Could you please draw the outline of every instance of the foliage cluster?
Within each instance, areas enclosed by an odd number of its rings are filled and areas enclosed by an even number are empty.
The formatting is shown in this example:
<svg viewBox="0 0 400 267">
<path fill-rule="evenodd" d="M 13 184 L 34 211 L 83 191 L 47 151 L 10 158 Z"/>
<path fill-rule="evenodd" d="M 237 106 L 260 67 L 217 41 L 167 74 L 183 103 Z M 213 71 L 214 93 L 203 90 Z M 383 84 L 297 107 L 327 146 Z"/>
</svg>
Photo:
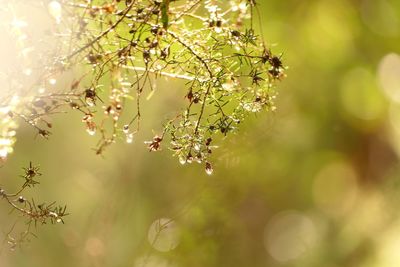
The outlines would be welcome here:
<svg viewBox="0 0 400 267">
<path fill-rule="evenodd" d="M 202 0 L 175 1 L 169 0 L 62 0 L 57 1 L 42 1 L 33 4 L 47 9 L 53 23 L 49 36 L 52 49 L 41 50 L 29 43 L 29 34 L 20 22 L 13 25 L 12 33 L 20 50 L 18 66 L 2 74 L 7 83 L 6 94 L 1 95 L 0 104 L 1 121 L 0 155 L 4 160 L 12 150 L 18 123 L 23 122 L 34 128 L 39 136 L 49 139 L 51 132 L 51 115 L 72 111 L 82 113 L 82 121 L 88 133 L 100 137 L 95 154 L 103 154 L 106 148 L 121 138 L 130 144 L 139 130 L 143 117 L 140 112 L 144 91 L 154 92 L 155 79 L 176 79 L 185 82 L 180 97 L 185 99 L 183 107 L 163 122 L 162 129 L 146 143 L 150 151 L 157 151 L 164 145 L 169 148 L 182 164 L 196 162 L 203 163 L 207 174 L 214 172 L 210 157 L 214 148 L 216 135 L 225 136 L 237 130 L 239 125 L 250 114 L 266 110 L 274 111 L 274 83 L 284 77 L 284 68 L 280 55 L 275 55 L 254 30 L 257 8 L 255 1 L 234 0 L 230 1 Z M 25 208 L 18 207 L 10 198 L 18 196 L 20 192 L 10 195 L 2 191 L 2 197 L 17 210 L 34 222 L 60 221 L 65 214 L 65 208 L 56 208 L 51 205 L 38 205 L 22 197 L 17 199 Z M 25 181 L 21 191 L 36 184 L 37 168 L 30 164 L 24 176 Z M 26 60 L 34 50 L 36 60 Z M 68 81 L 67 85 L 55 86 L 58 81 Z"/>
</svg>

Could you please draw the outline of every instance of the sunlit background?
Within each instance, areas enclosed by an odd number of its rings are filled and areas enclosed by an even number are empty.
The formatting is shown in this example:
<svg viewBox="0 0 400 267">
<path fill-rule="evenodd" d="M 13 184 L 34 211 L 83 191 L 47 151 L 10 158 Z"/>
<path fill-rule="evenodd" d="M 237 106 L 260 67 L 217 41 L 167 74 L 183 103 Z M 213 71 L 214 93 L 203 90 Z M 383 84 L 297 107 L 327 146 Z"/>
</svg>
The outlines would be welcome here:
<svg viewBox="0 0 400 267">
<path fill-rule="evenodd" d="M 249 120 L 238 135 L 226 139 L 214 155 L 214 173 L 207 177 L 201 165 L 181 166 L 167 149 L 151 154 L 142 143 L 160 129 L 160 123 L 164 118 L 164 105 L 174 104 L 170 88 L 180 84 L 159 82 L 156 93 L 143 110 L 145 128 L 131 144 L 117 143 L 100 158 L 92 150 L 97 140 L 87 134 L 77 115 L 58 115 L 53 118 L 53 134 L 48 141 L 35 137 L 35 132 L 25 126 L 18 132 L 15 150 L 1 170 L 1 184 L 16 189 L 22 180 L 15 174 L 31 161 L 42 165 L 41 185 L 31 193 L 37 199 L 67 203 L 70 214 L 66 219 L 66 224 L 39 226 L 36 231 L 38 238 L 14 251 L 9 251 L 5 243 L 0 256 L 0 266 L 9 267 L 63 267 L 78 266 L 187 267 L 240 267 L 295 267 L 396 267 L 400 264 L 400 1 L 396 0 L 286 0 L 258 0 L 264 37 L 274 52 L 282 52 L 284 61 L 289 67 L 286 79 L 279 85 L 278 110 L 273 114 L 262 114 Z M 1 202 L 1 226 L 2 240 L 16 218 L 7 215 L 8 207 Z M 18 20 L 13 20 L 20 28 L 28 15 L 25 10 Z M 2 60 L 8 55 L 1 46 Z M 1 23 L 10 23 L 1 18 Z"/>
</svg>

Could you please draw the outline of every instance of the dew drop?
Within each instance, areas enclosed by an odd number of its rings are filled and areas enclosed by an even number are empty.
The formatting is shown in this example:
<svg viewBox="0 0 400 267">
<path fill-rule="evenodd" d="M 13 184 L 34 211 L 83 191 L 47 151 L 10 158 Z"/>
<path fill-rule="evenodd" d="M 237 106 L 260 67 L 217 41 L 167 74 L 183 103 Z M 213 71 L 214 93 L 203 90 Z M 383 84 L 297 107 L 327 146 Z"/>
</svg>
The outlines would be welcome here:
<svg viewBox="0 0 400 267">
<path fill-rule="evenodd" d="M 180 156 L 179 159 L 179 163 L 182 165 L 186 164 L 186 158 L 184 156 Z"/>
<path fill-rule="evenodd" d="M 8 155 L 8 151 L 7 148 L 1 148 L 0 151 L 0 158 L 1 160 L 5 160 L 6 159 Z"/>
<path fill-rule="evenodd" d="M 126 138 L 126 142 L 129 144 L 133 142 L 133 133 L 131 133 L 127 135 Z"/>
<path fill-rule="evenodd" d="M 211 175 L 213 172 L 213 168 L 211 164 L 212 163 L 206 162 L 205 170 L 208 175 Z"/>
<path fill-rule="evenodd" d="M 87 128 L 86 130 L 88 134 L 92 136 L 95 135 L 96 131 L 96 130 L 91 128 Z"/>
<path fill-rule="evenodd" d="M 86 130 L 88 134 L 92 136 L 95 135 L 96 131 L 96 124 L 94 122 L 90 121 L 88 123 L 87 121 L 87 126 Z"/>
<path fill-rule="evenodd" d="M 200 150 L 200 145 L 199 144 L 195 144 L 194 147 L 195 150 L 198 151 Z"/>
<path fill-rule="evenodd" d="M 85 97 L 85 101 L 87 105 L 91 107 L 95 106 L 95 99 L 91 97 Z"/>
</svg>

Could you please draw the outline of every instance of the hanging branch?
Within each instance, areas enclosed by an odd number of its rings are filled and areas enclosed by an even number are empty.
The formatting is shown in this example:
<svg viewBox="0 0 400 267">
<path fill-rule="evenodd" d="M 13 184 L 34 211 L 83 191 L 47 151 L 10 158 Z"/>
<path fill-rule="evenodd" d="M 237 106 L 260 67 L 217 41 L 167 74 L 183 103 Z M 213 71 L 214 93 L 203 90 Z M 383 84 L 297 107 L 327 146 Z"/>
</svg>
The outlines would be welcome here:
<svg viewBox="0 0 400 267">
<path fill-rule="evenodd" d="M 37 204 L 34 199 L 29 200 L 23 196 L 26 192 L 27 189 L 32 188 L 39 184 L 38 178 L 42 175 L 40 172 L 39 166 L 33 165 L 31 161 L 27 168 L 23 168 L 24 173 L 19 176 L 23 178 L 24 182 L 19 190 L 14 193 L 8 193 L 4 188 L 0 188 L 0 199 L 4 200 L 10 207 L 12 212 L 17 212 L 19 216 L 25 218 L 26 229 L 21 233 L 19 239 L 13 236 L 14 225 L 6 236 L 6 240 L 13 250 L 18 245 L 28 241 L 30 236 L 36 237 L 31 226 L 37 227 L 37 225 L 63 223 L 64 223 L 64 217 L 68 215 L 66 211 L 66 206 L 57 206 L 55 201 L 49 204 L 43 203 Z"/>
</svg>

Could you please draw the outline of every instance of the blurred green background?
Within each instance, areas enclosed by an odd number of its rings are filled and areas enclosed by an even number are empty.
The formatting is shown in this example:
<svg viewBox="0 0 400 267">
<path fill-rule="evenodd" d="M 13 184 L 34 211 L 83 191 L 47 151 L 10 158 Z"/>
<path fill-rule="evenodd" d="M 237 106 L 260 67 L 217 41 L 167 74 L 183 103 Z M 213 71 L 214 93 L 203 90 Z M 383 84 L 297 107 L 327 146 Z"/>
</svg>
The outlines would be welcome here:
<svg viewBox="0 0 400 267">
<path fill-rule="evenodd" d="M 14 176 L 17 170 L 33 161 L 42 165 L 41 186 L 32 192 L 36 199 L 66 203 L 71 214 L 64 225 L 37 227 L 38 238 L 14 252 L 3 250 L 0 256 L 0 267 L 107 266 L 190 267 L 276 267 L 395 267 L 400 266 L 400 164 L 400 1 L 396 0 L 285 0 L 258 0 L 265 39 L 275 53 L 283 52 L 283 60 L 289 67 L 286 79 L 278 85 L 277 111 L 273 114 L 261 114 L 249 120 L 238 135 L 227 138 L 215 154 L 215 172 L 207 177 L 201 165 L 181 166 L 166 148 L 159 153 L 149 153 L 142 142 L 153 136 L 152 129 L 157 131 L 164 111 L 162 107 L 173 102 L 174 96 L 163 93 L 163 89 L 172 85 L 159 82 L 158 91 L 144 109 L 146 125 L 132 145 L 118 143 L 106 152 L 104 158 L 94 155 L 95 138 L 87 136 L 78 114 L 54 117 L 54 132 L 49 141 L 34 138 L 33 130 L 27 128 L 20 132 L 15 152 L 2 170 L 2 184 L 17 188 L 21 181 Z M 2 239 L 15 219 L 7 216 L 8 206 L 0 203 Z M 154 232 L 160 222 L 169 224 L 158 234 Z"/>
</svg>

